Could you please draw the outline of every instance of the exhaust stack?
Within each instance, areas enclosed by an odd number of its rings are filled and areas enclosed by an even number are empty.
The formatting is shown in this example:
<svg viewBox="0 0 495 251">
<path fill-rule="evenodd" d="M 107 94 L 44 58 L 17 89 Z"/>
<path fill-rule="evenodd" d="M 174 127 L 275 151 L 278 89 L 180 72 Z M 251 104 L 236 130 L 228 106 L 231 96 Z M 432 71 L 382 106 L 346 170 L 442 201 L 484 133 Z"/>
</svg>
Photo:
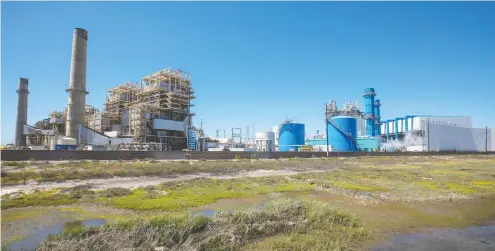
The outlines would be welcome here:
<svg viewBox="0 0 495 251">
<path fill-rule="evenodd" d="M 26 146 L 26 138 L 23 132 L 24 127 L 27 123 L 28 93 L 29 95 L 28 86 L 28 79 L 24 78 L 19 78 L 19 87 L 17 91 L 18 95 L 17 114 L 16 123 L 15 142 L 15 146 L 18 147 Z"/>
<path fill-rule="evenodd" d="M 70 80 L 68 89 L 66 90 L 69 94 L 68 100 L 66 124 L 66 136 L 76 139 L 79 145 L 79 126 L 84 124 L 86 94 L 89 94 L 86 90 L 86 76 L 87 54 L 87 47 L 88 33 L 86 30 L 79 28 L 75 28 L 73 34 L 72 54 L 71 65 Z"/>
</svg>

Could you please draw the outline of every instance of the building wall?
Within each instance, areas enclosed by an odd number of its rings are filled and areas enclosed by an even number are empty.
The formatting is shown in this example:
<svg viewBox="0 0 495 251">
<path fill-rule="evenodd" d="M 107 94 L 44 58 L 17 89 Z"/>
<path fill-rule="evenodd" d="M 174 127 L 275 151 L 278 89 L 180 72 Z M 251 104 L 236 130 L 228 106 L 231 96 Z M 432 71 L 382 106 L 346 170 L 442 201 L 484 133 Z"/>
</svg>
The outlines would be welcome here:
<svg viewBox="0 0 495 251">
<path fill-rule="evenodd" d="M 423 130 L 427 123 L 431 124 L 429 125 L 437 124 L 455 127 L 468 128 L 472 128 L 472 121 L 470 117 L 460 116 L 416 116 L 418 117 L 409 118 L 406 120 L 399 120 L 399 133 L 405 132 L 406 124 L 407 122 L 408 131 L 412 131 Z M 395 121 L 391 121 L 383 125 L 382 128 L 381 135 L 386 135 L 386 130 L 385 126 L 388 126 L 390 134 L 395 134 Z"/>
<path fill-rule="evenodd" d="M 380 147 L 381 139 L 379 138 L 357 138 L 357 142 L 359 151 L 363 151 L 368 152 L 374 151 L 381 148 Z"/>
<path fill-rule="evenodd" d="M 94 145 L 109 145 L 110 143 L 110 138 L 103 135 L 86 127 L 82 126 L 80 126 L 79 133 L 80 142 L 81 144 Z"/>
<path fill-rule="evenodd" d="M 493 150 L 493 139 L 492 135 L 495 129 L 489 129 L 488 131 L 484 128 L 469 128 L 457 127 L 439 124 L 430 124 L 426 134 L 427 140 L 426 140 L 428 148 L 431 151 L 453 150 L 460 151 L 485 151 L 486 149 L 489 151 Z"/>
<path fill-rule="evenodd" d="M 307 145 L 311 146 L 313 149 L 313 151 L 326 151 L 327 149 L 327 143 L 326 138 L 321 138 L 319 139 L 311 139 L 307 141 Z M 330 151 L 332 151 L 332 147 L 330 144 L 328 147 L 329 152 Z"/>
<path fill-rule="evenodd" d="M 489 132 L 490 137 L 488 138 L 490 139 L 489 144 L 489 151 L 495 151 L 495 128 L 490 128 L 488 134 Z"/>
<path fill-rule="evenodd" d="M 366 122 L 365 120 L 361 118 L 357 118 L 356 121 L 357 125 L 356 126 L 357 136 L 365 136 L 366 134 Z"/>
<path fill-rule="evenodd" d="M 458 116 L 460 117 L 450 116 L 421 116 L 419 117 L 414 117 L 413 119 L 413 123 L 412 127 L 415 131 L 416 130 L 423 127 L 421 126 L 427 123 L 432 124 L 438 124 L 447 125 L 455 127 L 472 128 L 472 122 L 470 117 L 464 117 Z M 409 131 L 411 127 L 409 124 Z"/>
</svg>

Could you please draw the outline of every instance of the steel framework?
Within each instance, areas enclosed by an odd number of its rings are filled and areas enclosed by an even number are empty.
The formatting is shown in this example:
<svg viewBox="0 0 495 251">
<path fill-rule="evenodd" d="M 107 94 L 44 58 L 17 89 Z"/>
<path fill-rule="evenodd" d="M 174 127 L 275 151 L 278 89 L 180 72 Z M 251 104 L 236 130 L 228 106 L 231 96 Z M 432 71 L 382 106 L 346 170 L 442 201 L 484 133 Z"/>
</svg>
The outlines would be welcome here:
<svg viewBox="0 0 495 251">
<path fill-rule="evenodd" d="M 122 125 L 124 135 L 133 137 L 136 142 L 162 142 L 165 140 L 165 145 L 172 140 L 182 139 L 185 143 L 187 135 L 184 133 L 174 132 L 154 131 L 151 123 L 151 119 L 162 119 L 186 122 L 185 128 L 192 125 L 192 119 L 191 106 L 192 108 L 191 100 L 195 98 L 193 89 L 191 83 L 191 77 L 189 73 L 179 70 L 175 70 L 171 68 L 167 68 L 151 74 L 142 78 L 139 84 L 127 82 L 111 89 L 107 91 L 105 107 L 105 116 L 111 119 L 111 124 L 118 124 Z"/>
</svg>

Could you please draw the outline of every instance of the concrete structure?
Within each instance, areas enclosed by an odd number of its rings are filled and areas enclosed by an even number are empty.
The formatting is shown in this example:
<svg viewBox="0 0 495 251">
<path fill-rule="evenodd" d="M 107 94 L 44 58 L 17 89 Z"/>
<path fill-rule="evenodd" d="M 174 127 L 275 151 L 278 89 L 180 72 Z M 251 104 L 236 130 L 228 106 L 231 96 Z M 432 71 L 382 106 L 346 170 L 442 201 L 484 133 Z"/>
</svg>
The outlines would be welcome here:
<svg viewBox="0 0 495 251">
<path fill-rule="evenodd" d="M 84 125 L 85 119 L 86 96 L 88 93 L 86 90 L 86 75 L 87 53 L 87 47 L 88 33 L 86 30 L 79 28 L 75 28 L 73 34 L 72 56 L 71 63 L 71 68 L 69 86 L 66 91 L 69 93 L 67 109 L 66 128 L 66 136 L 74 138 L 79 141 L 79 126 Z"/>
<path fill-rule="evenodd" d="M 19 81 L 19 87 L 17 91 L 18 95 L 17 113 L 16 122 L 15 143 L 14 141 L 16 147 L 22 147 L 26 146 L 26 136 L 23 135 L 24 127 L 27 123 L 28 105 L 28 96 L 29 92 L 28 87 L 28 79 L 20 78 Z"/>
</svg>

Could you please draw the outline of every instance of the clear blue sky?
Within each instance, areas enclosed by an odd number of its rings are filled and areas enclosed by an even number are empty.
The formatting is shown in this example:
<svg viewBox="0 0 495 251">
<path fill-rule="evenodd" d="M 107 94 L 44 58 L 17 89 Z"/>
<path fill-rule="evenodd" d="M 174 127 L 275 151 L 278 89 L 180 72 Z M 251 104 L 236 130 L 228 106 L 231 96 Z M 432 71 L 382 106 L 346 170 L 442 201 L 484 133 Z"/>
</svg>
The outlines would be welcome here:
<svg viewBox="0 0 495 251">
<path fill-rule="evenodd" d="M 63 110 L 67 103 L 66 86 L 69 80 L 72 32 L 78 26 L 89 32 L 88 51 L 87 86 L 90 93 L 87 97 L 87 103 L 102 108 L 106 90 L 125 81 L 138 81 L 143 76 L 169 66 L 190 71 L 197 96 L 194 109 L 196 126 L 203 119 L 206 133 L 214 137 L 216 128 L 245 127 L 255 123 L 255 131 L 265 131 L 278 124 L 286 117 L 305 123 L 309 135 L 324 127 L 322 120 L 323 103 L 333 98 L 340 106 L 346 101 L 357 101 L 362 106 L 362 92 L 365 87 L 375 87 L 382 104 L 382 118 L 392 118 L 409 114 L 456 115 L 471 116 L 476 127 L 495 127 L 495 2 L 464 3 L 458 2 L 279 2 L 220 2 L 214 3 L 165 2 L 2 2 L 1 32 L 2 128 L 2 143 L 8 143 L 13 139 L 17 97 L 16 92 L 19 77 L 29 78 L 29 97 L 28 120 L 30 124 L 47 117 L 51 110 Z"/>
</svg>

